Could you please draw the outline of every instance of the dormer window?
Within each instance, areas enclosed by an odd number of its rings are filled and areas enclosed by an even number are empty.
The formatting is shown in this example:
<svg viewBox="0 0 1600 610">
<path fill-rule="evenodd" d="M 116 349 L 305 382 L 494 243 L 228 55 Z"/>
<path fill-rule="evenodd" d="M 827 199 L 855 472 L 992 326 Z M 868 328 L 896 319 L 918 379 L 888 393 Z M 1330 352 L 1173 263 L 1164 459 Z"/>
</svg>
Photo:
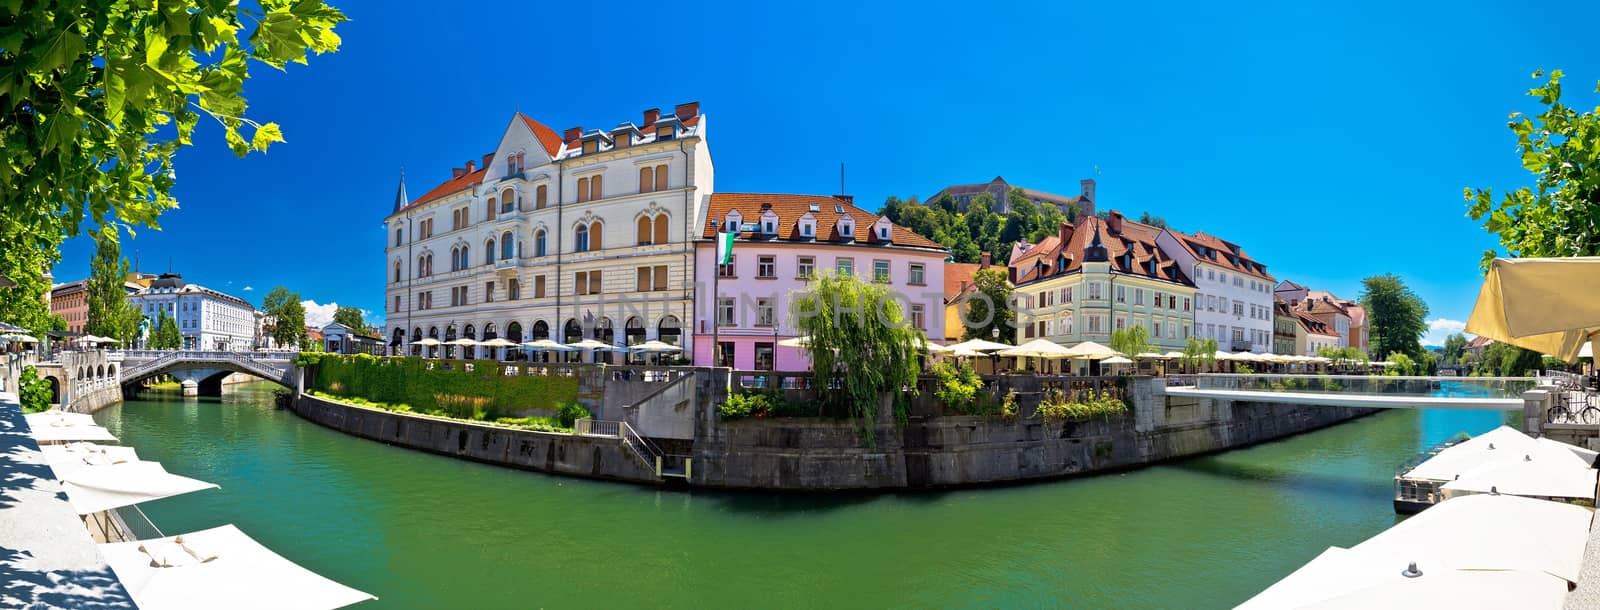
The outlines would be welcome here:
<svg viewBox="0 0 1600 610">
<path fill-rule="evenodd" d="M 838 222 L 837 227 L 842 239 L 851 241 L 854 237 L 854 226 L 853 219 L 847 215 L 841 217 Z"/>
<path fill-rule="evenodd" d="M 885 226 L 879 226 L 879 236 L 880 240 L 889 241 L 890 231 L 889 227 Z"/>
<path fill-rule="evenodd" d="M 742 222 L 742 216 L 736 211 L 732 211 L 725 216 L 724 227 L 724 231 L 736 233 L 740 231 Z"/>
<path fill-rule="evenodd" d="M 775 212 L 768 210 L 763 214 L 760 226 L 760 230 L 763 235 L 771 236 L 777 234 L 777 230 L 779 219 Z"/>
<path fill-rule="evenodd" d="M 657 128 L 656 134 L 657 136 L 657 140 L 666 140 L 671 139 L 674 135 L 674 128 L 670 125 L 665 125 Z"/>
<path fill-rule="evenodd" d="M 811 213 L 807 213 L 799 220 L 800 232 L 801 237 L 806 238 L 814 238 L 816 234 L 815 222 L 815 218 Z"/>
</svg>

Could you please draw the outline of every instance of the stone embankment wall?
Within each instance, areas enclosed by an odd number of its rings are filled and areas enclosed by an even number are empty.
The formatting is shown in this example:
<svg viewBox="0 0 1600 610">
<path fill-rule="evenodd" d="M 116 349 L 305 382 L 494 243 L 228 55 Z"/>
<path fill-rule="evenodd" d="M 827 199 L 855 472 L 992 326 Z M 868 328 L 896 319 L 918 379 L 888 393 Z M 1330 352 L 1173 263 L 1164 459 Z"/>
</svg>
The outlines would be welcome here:
<svg viewBox="0 0 1600 610">
<path fill-rule="evenodd" d="M 858 428 L 848 422 L 808 418 L 749 419 L 701 425 L 702 435 L 696 439 L 692 483 L 696 486 L 817 491 L 965 486 L 1051 478 L 1133 467 L 1245 446 L 1305 432 L 1376 412 L 1366 409 L 1169 398 L 1162 391 L 1160 379 L 1136 379 L 1130 389 L 1135 408 L 1122 416 L 1050 426 L 1032 416 L 1033 405 L 1024 405 L 1016 419 L 972 416 L 912 417 L 903 426 L 880 414 L 872 448 L 865 446 Z"/>
<path fill-rule="evenodd" d="M 302 394 L 292 403 L 291 410 L 308 420 L 345 433 L 398 446 L 497 465 L 566 475 L 637 482 L 660 483 L 652 470 L 647 470 L 619 439 L 521 430 L 362 407 Z"/>
</svg>

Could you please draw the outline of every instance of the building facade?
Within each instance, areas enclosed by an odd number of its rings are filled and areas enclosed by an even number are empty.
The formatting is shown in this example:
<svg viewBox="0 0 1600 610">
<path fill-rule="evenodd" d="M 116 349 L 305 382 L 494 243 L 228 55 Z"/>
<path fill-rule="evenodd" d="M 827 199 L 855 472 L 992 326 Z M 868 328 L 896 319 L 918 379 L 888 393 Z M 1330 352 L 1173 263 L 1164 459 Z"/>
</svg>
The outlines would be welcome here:
<svg viewBox="0 0 1600 610">
<path fill-rule="evenodd" d="M 1368 350 L 1369 323 L 1364 308 L 1356 301 L 1341 298 L 1328 291 L 1311 289 L 1285 279 L 1277 285 L 1274 291 L 1276 296 L 1296 308 L 1310 313 L 1316 318 L 1329 325 L 1332 330 L 1340 335 L 1339 347 L 1353 347 L 1364 353 Z"/>
<path fill-rule="evenodd" d="M 823 272 L 851 275 L 886 285 L 904 307 L 906 320 L 933 341 L 945 338 L 944 298 L 946 247 L 852 204 L 850 197 L 748 193 L 717 193 L 711 197 L 710 212 L 696 245 L 696 267 L 706 274 L 716 268 L 717 279 L 700 281 L 694 319 L 694 364 L 704 366 L 725 366 L 745 370 L 808 370 L 810 365 L 804 349 L 777 345 L 798 335 L 790 310 L 792 295 L 806 290 L 810 279 Z M 731 264 L 718 265 L 715 239 L 719 231 L 736 231 Z M 641 266 L 636 279 L 643 287 L 649 275 Z"/>
<path fill-rule="evenodd" d="M 948 262 L 944 263 L 944 340 L 946 344 L 958 343 L 963 340 L 965 333 L 965 316 L 967 299 L 977 290 L 974 278 L 976 271 L 990 268 L 990 254 L 985 251 L 979 264 Z"/>
<path fill-rule="evenodd" d="M 1202 232 L 1188 234 L 1167 230 L 1160 233 L 1158 241 L 1161 250 L 1177 262 L 1193 281 L 1195 288 L 1194 333 L 1201 338 L 1214 338 L 1223 351 L 1269 352 L 1273 346 L 1274 318 L 1273 289 L 1276 283 L 1265 266 L 1247 255 L 1239 245 Z"/>
<path fill-rule="evenodd" d="M 1158 246 L 1158 239 L 1166 230 L 1126 219 L 1114 210 L 1104 219 L 1089 215 L 1076 225 L 1063 223 L 1058 232 L 1026 250 L 1009 265 L 1014 280 L 1018 327 L 1015 341 L 1019 344 L 1039 337 L 1067 345 L 1088 341 L 1109 345 L 1112 331 L 1135 326 L 1145 326 L 1152 351 L 1182 350 L 1193 331 L 1196 290 L 1184 267 Z"/>
<path fill-rule="evenodd" d="M 999 175 L 992 180 L 984 183 L 953 185 L 944 188 L 924 201 L 931 202 L 946 194 L 956 201 L 959 211 L 966 212 L 974 198 L 984 193 L 989 193 L 995 199 L 995 213 L 1006 214 L 1010 209 L 1008 193 L 1014 188 L 1022 188 L 1023 193 L 1036 205 L 1052 205 L 1066 215 L 1070 207 L 1076 207 L 1082 216 L 1095 216 L 1095 191 L 1096 185 L 1093 179 L 1080 180 L 1080 194 L 1076 196 L 1065 196 L 1016 186 L 1008 183 Z"/>
<path fill-rule="evenodd" d="M 1274 328 L 1272 353 L 1282 355 L 1298 355 L 1297 344 L 1301 341 L 1302 327 L 1298 318 L 1288 304 L 1281 300 L 1275 299 L 1274 306 Z"/>
<path fill-rule="evenodd" d="M 128 301 L 141 311 L 148 322 L 148 334 L 153 336 L 161 311 L 175 319 L 181 335 L 183 349 L 240 351 L 255 349 L 255 330 L 256 310 L 248 301 L 198 285 L 185 282 L 179 274 L 163 273 L 148 286 L 128 296 Z"/>
<path fill-rule="evenodd" d="M 1294 313 L 1300 324 L 1296 347 L 1298 355 L 1309 356 L 1317 356 L 1320 349 L 1339 347 L 1341 336 L 1323 322 L 1302 311 L 1295 310 Z"/>
<path fill-rule="evenodd" d="M 617 345 L 657 339 L 690 349 L 684 327 L 694 307 L 693 239 L 706 216 L 714 175 L 706 134 L 706 122 L 697 103 L 686 103 L 665 114 L 656 109 L 644 111 L 640 125 L 627 120 L 608 130 L 572 128 L 560 134 L 521 113 L 513 116 L 494 151 L 453 171 L 453 176 L 414 201 L 407 200 L 403 181 L 386 224 L 386 343 L 390 353 L 421 355 L 424 349 L 411 343 L 428 336 L 439 340 L 504 338 L 515 343 L 546 338 L 565 343 L 591 338 Z M 430 355 L 497 358 L 508 355 L 495 348 L 429 347 Z M 651 282 L 638 282 L 634 271 L 647 268 Z"/>
<path fill-rule="evenodd" d="M 68 333 L 82 334 L 87 322 L 88 306 L 86 285 L 87 279 L 55 285 L 49 292 L 49 312 L 60 316 L 66 321 Z"/>
</svg>

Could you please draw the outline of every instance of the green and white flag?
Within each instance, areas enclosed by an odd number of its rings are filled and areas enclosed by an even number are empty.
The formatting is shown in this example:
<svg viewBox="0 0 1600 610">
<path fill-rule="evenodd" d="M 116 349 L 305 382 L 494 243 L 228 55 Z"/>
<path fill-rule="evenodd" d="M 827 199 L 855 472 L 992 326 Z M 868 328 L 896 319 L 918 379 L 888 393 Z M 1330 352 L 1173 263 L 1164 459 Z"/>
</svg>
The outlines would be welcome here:
<svg viewBox="0 0 1600 610">
<path fill-rule="evenodd" d="M 732 263 L 732 252 L 734 241 L 737 236 L 737 232 L 721 232 L 719 231 L 717 235 L 717 259 L 719 265 L 726 265 Z"/>
</svg>

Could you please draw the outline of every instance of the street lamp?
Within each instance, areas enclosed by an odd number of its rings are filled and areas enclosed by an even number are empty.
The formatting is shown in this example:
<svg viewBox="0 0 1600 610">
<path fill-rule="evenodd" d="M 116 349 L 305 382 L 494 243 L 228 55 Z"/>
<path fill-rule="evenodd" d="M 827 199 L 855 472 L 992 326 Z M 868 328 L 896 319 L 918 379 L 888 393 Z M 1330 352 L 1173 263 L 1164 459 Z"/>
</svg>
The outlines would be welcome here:
<svg viewBox="0 0 1600 610">
<path fill-rule="evenodd" d="M 998 365 L 998 357 L 997 352 L 991 350 L 992 368 L 993 373 L 997 375 L 999 374 Z M 994 341 L 998 342 L 1000 335 L 1000 328 L 997 326 L 992 329 L 991 335 Z"/>
</svg>

